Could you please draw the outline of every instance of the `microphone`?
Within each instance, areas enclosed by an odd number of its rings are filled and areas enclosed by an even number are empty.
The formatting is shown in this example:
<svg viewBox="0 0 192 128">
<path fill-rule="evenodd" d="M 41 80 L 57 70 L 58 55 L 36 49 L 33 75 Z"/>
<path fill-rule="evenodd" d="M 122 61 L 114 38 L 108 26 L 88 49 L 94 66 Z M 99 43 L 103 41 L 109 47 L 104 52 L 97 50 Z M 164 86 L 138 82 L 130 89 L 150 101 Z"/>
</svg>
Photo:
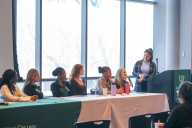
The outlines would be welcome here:
<svg viewBox="0 0 192 128">
<path fill-rule="evenodd" d="M 132 82 L 130 78 L 131 77 L 127 77 L 130 83 L 131 82 Z"/>
<path fill-rule="evenodd" d="M 156 74 L 159 74 L 158 69 L 158 58 L 156 58 L 157 69 L 156 70 Z"/>
<path fill-rule="evenodd" d="M 131 84 L 132 88 L 133 86 L 132 82 L 130 78 L 130 77 L 127 76 L 128 79 Z"/>
</svg>

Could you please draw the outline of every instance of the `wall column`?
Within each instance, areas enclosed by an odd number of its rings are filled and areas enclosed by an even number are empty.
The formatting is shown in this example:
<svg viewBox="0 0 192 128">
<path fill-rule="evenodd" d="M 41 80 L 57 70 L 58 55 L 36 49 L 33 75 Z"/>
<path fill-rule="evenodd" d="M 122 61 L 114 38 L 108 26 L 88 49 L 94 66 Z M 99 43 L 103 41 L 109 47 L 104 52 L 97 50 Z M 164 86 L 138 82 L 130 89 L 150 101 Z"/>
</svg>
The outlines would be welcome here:
<svg viewBox="0 0 192 128">
<path fill-rule="evenodd" d="M 170 70 L 179 69 L 179 64 L 180 48 L 180 0 L 167 0 L 166 15 L 167 22 L 166 23 L 166 70 Z M 163 53 L 163 50 L 162 51 Z"/>
</svg>

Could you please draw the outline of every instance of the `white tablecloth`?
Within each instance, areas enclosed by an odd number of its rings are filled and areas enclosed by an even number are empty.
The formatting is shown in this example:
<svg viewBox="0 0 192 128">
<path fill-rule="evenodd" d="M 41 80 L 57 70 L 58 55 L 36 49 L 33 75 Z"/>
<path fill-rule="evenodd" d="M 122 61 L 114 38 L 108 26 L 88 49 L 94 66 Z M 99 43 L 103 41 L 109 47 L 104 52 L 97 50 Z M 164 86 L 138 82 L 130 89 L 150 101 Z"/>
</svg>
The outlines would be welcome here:
<svg viewBox="0 0 192 128">
<path fill-rule="evenodd" d="M 111 121 L 110 128 L 127 128 L 128 126 L 128 118 L 131 116 L 135 115 L 152 113 L 165 111 L 169 111 L 169 107 L 168 103 L 167 96 L 166 94 L 158 93 L 151 93 L 139 94 L 131 93 L 128 95 L 119 95 L 113 96 L 109 95 L 105 96 L 94 95 L 80 96 L 76 96 L 68 97 L 65 99 L 72 100 L 77 100 L 82 101 L 82 105 L 80 115 L 77 122 L 94 120 L 99 120 L 110 119 Z"/>
</svg>

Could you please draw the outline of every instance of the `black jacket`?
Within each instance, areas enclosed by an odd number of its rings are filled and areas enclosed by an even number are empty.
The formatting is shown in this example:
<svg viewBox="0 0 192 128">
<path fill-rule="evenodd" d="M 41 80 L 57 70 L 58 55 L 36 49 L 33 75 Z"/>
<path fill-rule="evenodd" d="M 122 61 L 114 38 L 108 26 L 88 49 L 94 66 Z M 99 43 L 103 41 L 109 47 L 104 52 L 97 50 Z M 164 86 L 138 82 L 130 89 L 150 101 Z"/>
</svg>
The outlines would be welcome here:
<svg viewBox="0 0 192 128">
<path fill-rule="evenodd" d="M 125 92 L 125 87 L 126 83 L 129 83 L 127 81 L 123 80 L 122 84 L 123 82 L 124 94 Z M 120 86 L 116 81 L 116 88 L 119 89 L 120 87 Z M 130 93 L 130 89 L 129 87 L 129 91 Z"/>
<path fill-rule="evenodd" d="M 51 85 L 51 90 L 54 98 L 55 97 L 61 97 L 60 90 L 61 89 L 59 89 L 61 85 L 58 83 L 58 80 L 55 80 Z M 68 81 L 63 81 L 64 85 L 66 85 L 69 89 L 70 90 L 68 96 L 69 96 L 73 95 L 71 93 L 71 87 Z"/>
<path fill-rule="evenodd" d="M 24 88 L 24 93 L 29 96 L 38 95 L 38 99 L 42 99 L 43 97 L 43 93 L 41 91 L 40 87 L 36 85 L 26 85 Z M 36 91 L 36 89 L 40 91 L 41 92 Z"/>
<path fill-rule="evenodd" d="M 185 127 L 192 126 L 192 104 L 186 103 L 184 103 L 180 105 L 175 107 L 169 116 L 163 128 L 181 128 Z"/>
</svg>

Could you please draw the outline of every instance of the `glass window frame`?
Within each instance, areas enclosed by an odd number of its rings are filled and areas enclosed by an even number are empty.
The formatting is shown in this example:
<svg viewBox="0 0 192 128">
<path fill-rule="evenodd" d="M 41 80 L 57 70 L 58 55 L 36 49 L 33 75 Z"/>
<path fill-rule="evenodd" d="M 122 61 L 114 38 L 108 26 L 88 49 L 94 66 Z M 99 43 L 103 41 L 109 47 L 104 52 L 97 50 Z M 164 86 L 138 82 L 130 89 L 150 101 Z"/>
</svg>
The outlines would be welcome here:
<svg viewBox="0 0 192 128">
<path fill-rule="evenodd" d="M 55 80 L 54 78 L 46 79 L 42 78 L 42 0 L 36 0 L 36 21 L 35 19 L 36 26 L 35 37 L 36 35 L 35 50 L 35 68 L 39 71 L 40 77 L 40 78 L 39 84 L 42 89 L 42 82 L 50 81 L 54 81 Z M 126 59 L 125 61 L 126 55 L 126 26 L 126 2 L 136 2 L 144 4 L 150 4 L 155 5 L 158 3 L 154 1 L 138 0 L 120 0 L 120 65 L 118 65 L 122 68 L 126 68 Z M 81 0 L 82 5 L 81 10 L 82 14 L 81 21 L 82 28 L 81 29 L 81 64 L 85 65 L 84 66 L 84 74 L 82 77 L 83 79 L 84 77 L 85 81 L 90 80 L 97 79 L 100 77 L 87 77 L 87 10 L 88 12 L 87 7 L 88 0 Z M 17 0 L 12 0 L 13 4 L 13 10 L 16 11 L 14 8 L 15 6 L 16 8 Z M 16 33 L 13 38 L 14 48 L 15 50 L 16 48 L 16 44 L 15 46 L 16 40 Z M 13 13 L 14 17 L 16 18 L 17 13 Z M 14 26 L 13 31 L 16 31 L 16 27 L 15 28 Z M 13 22 L 17 22 L 17 20 L 13 20 Z M 133 78 L 135 77 L 131 76 L 129 77 Z M 13 68 L 17 69 L 16 67 Z M 25 79 L 25 76 L 21 76 L 24 77 Z M 15 25 L 17 24 L 15 23 L 14 23 Z M 113 78 L 115 77 L 113 76 L 112 76 Z"/>
</svg>

